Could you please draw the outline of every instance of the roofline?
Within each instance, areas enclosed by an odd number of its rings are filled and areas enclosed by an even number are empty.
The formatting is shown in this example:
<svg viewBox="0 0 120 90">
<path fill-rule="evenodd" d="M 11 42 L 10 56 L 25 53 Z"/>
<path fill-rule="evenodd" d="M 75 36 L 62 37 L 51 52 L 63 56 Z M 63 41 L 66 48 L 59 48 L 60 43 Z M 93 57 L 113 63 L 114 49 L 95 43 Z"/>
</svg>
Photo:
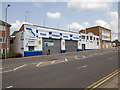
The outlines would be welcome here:
<svg viewBox="0 0 120 90">
<path fill-rule="evenodd" d="M 100 26 L 92 26 L 94 27 L 86 28 L 87 29 L 99 27 L 106 29 L 110 31 L 112 31 L 110 29 Z"/>
<path fill-rule="evenodd" d="M 2 22 L 2 26 L 3 25 L 7 24 L 7 26 L 11 27 L 11 25 L 1 20 L 0 21 Z"/>
<path fill-rule="evenodd" d="M 68 31 L 60 29 L 53 28 L 41 26 L 28 24 L 23 24 L 21 27 L 25 25 L 35 26 L 43 28 L 52 29 L 61 31 L 74 33 L 76 34 L 79 34 L 79 30 L 78 33 L 76 32 Z"/>
</svg>

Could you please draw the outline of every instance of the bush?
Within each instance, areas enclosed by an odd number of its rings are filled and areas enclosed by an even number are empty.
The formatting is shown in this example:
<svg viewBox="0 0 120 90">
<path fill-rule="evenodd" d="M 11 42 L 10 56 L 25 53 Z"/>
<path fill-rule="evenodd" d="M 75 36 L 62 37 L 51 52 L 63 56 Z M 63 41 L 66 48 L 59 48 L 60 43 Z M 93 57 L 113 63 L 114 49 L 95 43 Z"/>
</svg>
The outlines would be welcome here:
<svg viewBox="0 0 120 90">
<path fill-rule="evenodd" d="M 17 53 L 15 57 L 17 58 L 18 57 L 22 57 L 22 54 L 21 53 Z"/>
<path fill-rule="evenodd" d="M 11 52 L 7 54 L 7 58 L 13 58 L 22 57 L 22 54 L 20 53 Z M 1 54 L 0 57 L 0 59 L 5 59 L 5 54 Z"/>
<path fill-rule="evenodd" d="M 0 57 L 0 59 L 5 59 L 5 55 L 3 54 L 1 54 Z"/>
<path fill-rule="evenodd" d="M 15 58 L 15 57 L 17 53 L 13 52 L 12 52 L 8 54 L 9 56 L 9 58 Z"/>
<path fill-rule="evenodd" d="M 0 57 L 0 59 L 5 59 L 5 54 L 1 54 Z"/>
</svg>

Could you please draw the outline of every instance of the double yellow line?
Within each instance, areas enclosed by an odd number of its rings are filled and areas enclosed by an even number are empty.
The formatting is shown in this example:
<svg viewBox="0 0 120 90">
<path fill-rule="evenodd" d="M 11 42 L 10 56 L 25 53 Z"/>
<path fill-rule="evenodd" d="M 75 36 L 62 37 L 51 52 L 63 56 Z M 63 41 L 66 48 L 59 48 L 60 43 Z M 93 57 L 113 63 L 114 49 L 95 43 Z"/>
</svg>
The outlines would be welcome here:
<svg viewBox="0 0 120 90">
<path fill-rule="evenodd" d="M 90 89 L 88 90 L 92 89 L 90 90 L 97 88 L 98 87 L 110 79 L 116 75 L 120 72 L 120 68 L 116 70 L 108 75 L 101 79 L 89 86 L 85 89 L 84 90 Z"/>
</svg>

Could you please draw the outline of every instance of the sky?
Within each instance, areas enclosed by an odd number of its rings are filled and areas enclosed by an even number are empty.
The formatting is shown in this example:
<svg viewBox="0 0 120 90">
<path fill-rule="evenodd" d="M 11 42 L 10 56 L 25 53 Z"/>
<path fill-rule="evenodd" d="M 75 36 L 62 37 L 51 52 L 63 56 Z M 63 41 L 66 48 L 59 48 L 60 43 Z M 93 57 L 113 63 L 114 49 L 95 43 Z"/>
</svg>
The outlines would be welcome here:
<svg viewBox="0 0 120 90">
<path fill-rule="evenodd" d="M 52 2 L 39 2 L 35 0 L 32 0 L 32 2 L 28 1 L 29 2 L 20 2 L 22 1 L 16 2 L 4 2 L 0 3 L 2 6 L 2 20 L 5 21 L 5 9 L 9 3 L 11 5 L 8 9 L 8 15 L 7 19 L 8 23 L 12 25 L 10 34 L 11 34 L 15 31 L 18 31 L 21 26 L 21 25 L 26 23 L 40 26 L 44 26 L 54 28 L 71 31 L 76 32 L 83 29 L 96 26 L 98 25 L 109 29 L 112 31 L 112 40 L 118 39 L 118 2 L 102 2 L 99 0 L 97 0 L 101 2 L 87 2 L 89 1 L 85 0 L 85 2 L 78 1 L 72 2 L 72 0 L 71 0 L 64 2 L 58 2 L 55 0 L 50 1 Z"/>
</svg>

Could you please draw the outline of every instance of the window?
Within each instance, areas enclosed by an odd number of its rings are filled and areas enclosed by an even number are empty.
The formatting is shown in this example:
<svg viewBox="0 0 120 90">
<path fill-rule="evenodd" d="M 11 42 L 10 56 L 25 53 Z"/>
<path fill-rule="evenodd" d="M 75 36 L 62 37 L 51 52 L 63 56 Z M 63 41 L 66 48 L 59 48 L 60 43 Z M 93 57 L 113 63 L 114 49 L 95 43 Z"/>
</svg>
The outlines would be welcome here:
<svg viewBox="0 0 120 90">
<path fill-rule="evenodd" d="M 0 42 L 2 42 L 2 37 L 0 37 Z"/>
<path fill-rule="evenodd" d="M 0 30 L 5 30 L 5 26 L 0 25 Z"/>
<path fill-rule="evenodd" d="M 3 41 L 5 44 L 5 38 L 3 36 Z"/>
<path fill-rule="evenodd" d="M 4 37 L 0 37 L 0 43 L 5 43 L 5 38 Z"/>
<path fill-rule="evenodd" d="M 85 39 L 85 36 L 82 36 L 82 39 Z"/>
<path fill-rule="evenodd" d="M 28 49 L 30 51 L 34 51 L 34 46 L 29 46 Z"/>
<path fill-rule="evenodd" d="M 96 39 L 99 40 L 99 38 Z"/>
<path fill-rule="evenodd" d="M 92 36 L 90 36 L 90 40 L 92 40 Z"/>
<path fill-rule="evenodd" d="M 87 40 L 89 40 L 89 36 L 87 36 Z"/>
</svg>

